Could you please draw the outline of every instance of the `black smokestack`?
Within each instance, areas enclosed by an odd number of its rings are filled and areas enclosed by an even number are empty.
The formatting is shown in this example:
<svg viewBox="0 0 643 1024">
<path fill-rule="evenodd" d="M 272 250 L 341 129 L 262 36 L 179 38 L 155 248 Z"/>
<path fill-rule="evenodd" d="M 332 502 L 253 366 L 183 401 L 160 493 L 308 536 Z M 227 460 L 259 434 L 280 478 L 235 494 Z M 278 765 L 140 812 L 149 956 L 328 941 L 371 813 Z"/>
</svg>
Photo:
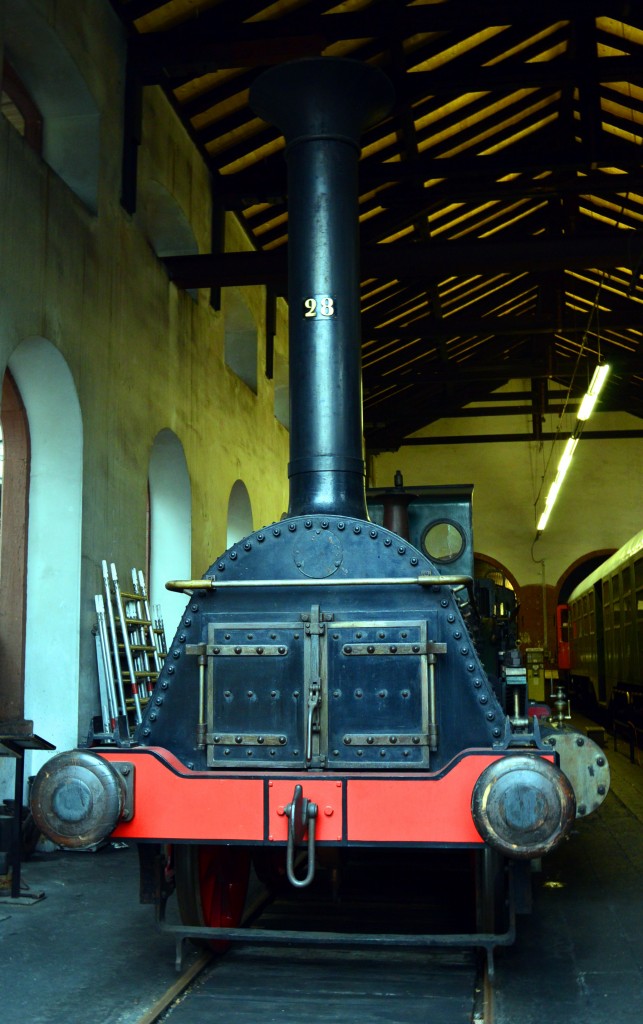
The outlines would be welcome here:
<svg viewBox="0 0 643 1024">
<path fill-rule="evenodd" d="M 305 59 L 277 66 L 264 73 L 251 87 L 250 104 L 259 116 L 281 128 L 287 143 L 289 210 L 289 252 L 290 444 L 290 514 L 331 513 L 367 518 L 362 435 L 361 346 L 359 290 L 358 166 L 361 134 L 388 114 L 393 102 L 392 85 L 380 71 L 360 62 L 334 58 Z"/>
</svg>

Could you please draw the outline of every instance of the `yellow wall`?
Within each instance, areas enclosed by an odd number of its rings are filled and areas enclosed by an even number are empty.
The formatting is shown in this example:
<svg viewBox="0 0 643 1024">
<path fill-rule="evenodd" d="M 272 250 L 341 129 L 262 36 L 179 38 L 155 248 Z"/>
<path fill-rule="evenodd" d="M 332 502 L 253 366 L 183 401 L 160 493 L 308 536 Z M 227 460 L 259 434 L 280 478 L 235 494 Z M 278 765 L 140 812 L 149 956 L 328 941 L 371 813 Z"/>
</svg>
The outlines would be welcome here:
<svg viewBox="0 0 643 1024">
<path fill-rule="evenodd" d="M 114 561 L 122 573 L 145 565 L 148 466 L 154 438 L 164 427 L 172 430 L 183 444 L 192 490 L 192 573 L 199 577 L 225 548 L 228 498 L 235 480 L 242 479 L 250 495 L 255 529 L 278 519 L 287 506 L 288 433 L 274 417 L 274 385 L 265 375 L 265 290 L 259 287 L 242 290 L 258 326 L 257 395 L 252 392 L 224 363 L 225 291 L 220 312 L 210 307 L 208 290 L 201 290 L 196 301 L 173 285 L 146 237 L 144 198 L 149 181 L 164 186 L 183 210 L 202 253 L 210 251 L 211 202 L 209 172 L 159 89 L 144 90 L 143 137 L 138 159 L 139 208 L 131 217 L 120 205 L 124 64 L 124 42 L 119 22 L 104 0 L 69 4 L 31 4 L 26 0 L 24 9 L 77 66 L 100 113 L 100 170 L 97 213 L 92 213 L 4 118 L 0 116 L 0 372 L 25 338 L 45 338 L 61 353 L 71 373 L 82 412 L 83 450 L 80 655 L 81 673 L 80 735 L 87 727 L 86 709 L 96 688 L 93 595 L 101 590 L 100 560 Z M 235 250 L 249 244 L 232 216 L 226 222 L 226 245 Z M 279 304 L 277 351 L 285 356 L 287 311 Z"/>
<path fill-rule="evenodd" d="M 402 470 L 405 486 L 448 483 L 473 484 L 473 521 L 475 551 L 497 560 L 523 585 L 543 586 L 542 563 L 544 559 L 545 585 L 554 587 L 569 567 L 585 555 L 598 550 L 618 548 L 641 528 L 643 485 L 643 440 L 639 438 L 616 440 L 594 440 L 582 436 L 546 528 L 536 543 L 536 501 L 545 474 L 545 483 L 538 505 L 538 511 L 555 472 L 564 444 L 576 421 L 563 422 L 560 442 L 513 442 L 475 443 L 475 434 L 527 432 L 531 430 L 531 415 L 442 420 L 414 436 L 426 438 L 448 436 L 465 438 L 465 443 L 402 447 L 398 452 L 382 454 L 371 460 L 371 486 L 391 486 L 396 468 Z M 641 423 L 632 415 L 595 412 L 585 429 L 588 433 L 593 430 L 640 429 Z M 502 390 L 523 390 L 528 403 L 529 381 L 512 381 Z M 542 430 L 554 433 L 558 427 L 558 416 L 547 416 Z"/>
</svg>

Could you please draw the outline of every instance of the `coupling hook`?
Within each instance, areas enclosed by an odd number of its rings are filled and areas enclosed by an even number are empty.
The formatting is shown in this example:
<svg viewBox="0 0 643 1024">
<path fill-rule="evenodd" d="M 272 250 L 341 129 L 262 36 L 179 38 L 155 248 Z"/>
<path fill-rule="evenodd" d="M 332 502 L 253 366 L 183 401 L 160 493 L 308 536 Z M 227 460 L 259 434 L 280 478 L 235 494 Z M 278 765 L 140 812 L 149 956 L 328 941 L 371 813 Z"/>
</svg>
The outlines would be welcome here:
<svg viewBox="0 0 643 1024">
<path fill-rule="evenodd" d="M 316 804 L 303 797 L 302 785 L 296 784 L 292 802 L 286 806 L 285 811 L 288 818 L 287 862 L 286 869 L 288 880 L 294 887 L 301 888 L 308 886 L 312 882 L 315 872 L 315 827 L 318 808 Z M 304 837 L 308 829 L 308 862 L 307 873 L 303 879 L 297 878 L 294 867 L 295 847 L 304 845 Z"/>
</svg>

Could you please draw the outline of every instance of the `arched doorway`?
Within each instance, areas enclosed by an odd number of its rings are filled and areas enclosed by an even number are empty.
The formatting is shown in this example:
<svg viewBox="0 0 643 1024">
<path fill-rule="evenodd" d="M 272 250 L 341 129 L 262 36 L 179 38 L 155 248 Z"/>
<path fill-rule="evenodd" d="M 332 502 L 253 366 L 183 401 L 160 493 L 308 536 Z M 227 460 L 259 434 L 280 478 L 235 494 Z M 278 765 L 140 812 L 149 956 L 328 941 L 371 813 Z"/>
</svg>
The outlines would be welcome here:
<svg viewBox="0 0 643 1024">
<path fill-rule="evenodd" d="M 1 454 L 0 560 L 0 720 L 5 726 L 19 728 L 24 719 L 24 672 L 26 613 L 27 525 L 29 497 L 30 443 L 27 416 L 19 391 L 11 374 L 7 370 L 2 383 L 2 397 L 0 449 Z"/>
<path fill-rule="evenodd" d="M 80 407 L 72 375 L 61 353 L 48 340 L 38 337 L 21 341 L 9 361 L 9 370 L 24 405 L 30 440 L 30 464 L 23 485 L 28 491 L 28 507 L 26 555 L 26 612 L 24 642 L 24 717 L 34 722 L 34 731 L 63 750 L 78 745 L 79 734 L 80 673 L 79 669 L 83 430 Z M 31 750 L 25 757 L 25 776 L 33 775 L 50 755 Z"/>
<path fill-rule="evenodd" d="M 191 578 L 191 487 L 185 454 L 179 438 L 169 429 L 162 429 L 154 440 L 149 464 L 150 542 L 149 594 L 151 606 L 160 605 L 168 644 L 173 637 L 186 604 L 185 595 L 166 591 L 165 584 L 169 579 Z"/>
</svg>

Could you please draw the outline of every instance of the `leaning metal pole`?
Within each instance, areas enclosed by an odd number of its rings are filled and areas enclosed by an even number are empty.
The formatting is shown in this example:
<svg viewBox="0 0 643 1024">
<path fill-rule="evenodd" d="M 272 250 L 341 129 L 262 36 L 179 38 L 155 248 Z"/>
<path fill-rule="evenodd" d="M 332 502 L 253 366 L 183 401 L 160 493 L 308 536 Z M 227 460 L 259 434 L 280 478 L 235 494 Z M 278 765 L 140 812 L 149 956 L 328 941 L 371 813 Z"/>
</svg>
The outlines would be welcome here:
<svg viewBox="0 0 643 1024">
<path fill-rule="evenodd" d="M 364 131 L 387 115 L 394 103 L 391 82 L 378 70 L 357 61 L 334 58 L 311 58 L 276 66 L 263 74 L 251 87 L 250 103 L 257 114 L 284 132 L 288 165 L 288 224 L 290 388 L 290 515 L 335 513 L 367 519 L 362 434 L 361 343 L 359 296 L 359 231 L 358 184 L 359 140 Z"/>
</svg>

